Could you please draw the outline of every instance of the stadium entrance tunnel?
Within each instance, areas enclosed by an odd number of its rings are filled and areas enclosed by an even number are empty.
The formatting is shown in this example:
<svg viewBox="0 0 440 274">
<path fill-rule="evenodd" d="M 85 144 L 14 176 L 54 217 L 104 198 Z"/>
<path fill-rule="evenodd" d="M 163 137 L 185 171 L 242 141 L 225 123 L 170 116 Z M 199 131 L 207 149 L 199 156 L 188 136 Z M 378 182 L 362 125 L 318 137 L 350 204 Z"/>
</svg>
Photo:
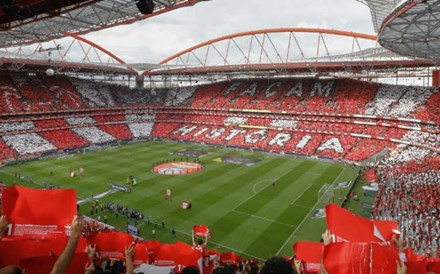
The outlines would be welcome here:
<svg viewBox="0 0 440 274">
<path fill-rule="evenodd" d="M 160 164 L 154 166 L 153 168 L 153 172 L 157 174 L 166 175 L 178 176 L 179 175 L 186 175 L 198 172 L 202 170 L 203 169 L 203 165 L 199 163 L 191 162 L 170 162 L 168 163 L 158 163 Z"/>
</svg>

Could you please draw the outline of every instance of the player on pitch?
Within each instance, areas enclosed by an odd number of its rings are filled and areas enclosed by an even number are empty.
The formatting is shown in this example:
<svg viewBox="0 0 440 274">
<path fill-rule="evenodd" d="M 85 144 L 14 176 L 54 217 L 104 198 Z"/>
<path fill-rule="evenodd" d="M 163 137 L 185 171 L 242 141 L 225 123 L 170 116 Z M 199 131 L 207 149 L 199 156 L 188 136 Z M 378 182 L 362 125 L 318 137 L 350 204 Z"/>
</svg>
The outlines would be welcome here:
<svg viewBox="0 0 440 274">
<path fill-rule="evenodd" d="M 172 199 L 172 194 L 171 189 L 167 188 L 165 194 L 165 200 L 169 200 L 171 203 Z"/>
</svg>

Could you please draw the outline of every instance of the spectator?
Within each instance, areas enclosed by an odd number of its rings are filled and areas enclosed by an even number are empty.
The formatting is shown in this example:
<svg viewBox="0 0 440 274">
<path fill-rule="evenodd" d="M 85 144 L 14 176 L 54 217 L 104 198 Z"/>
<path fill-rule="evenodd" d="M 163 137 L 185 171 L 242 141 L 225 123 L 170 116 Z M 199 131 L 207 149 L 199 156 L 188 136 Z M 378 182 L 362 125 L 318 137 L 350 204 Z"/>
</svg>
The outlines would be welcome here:
<svg viewBox="0 0 440 274">
<path fill-rule="evenodd" d="M 0 274 L 20 274 L 24 273 L 18 266 L 14 265 L 11 265 L 4 267 L 0 269 Z"/>
<path fill-rule="evenodd" d="M 134 269 L 133 262 L 134 248 L 134 244 L 131 244 L 129 247 L 125 248 L 126 264 L 126 274 L 133 274 Z"/>
<path fill-rule="evenodd" d="M 205 236 L 205 238 L 204 240 L 200 239 L 197 239 L 194 234 L 194 229 L 192 232 L 192 236 L 193 248 L 200 251 L 201 252 L 203 252 L 208 242 L 208 232 Z"/>
<path fill-rule="evenodd" d="M 17 266 L 13 265 L 9 265 L 0 269 L 0 274 L 19 274 L 23 273 L 21 269 Z M 6 216 L 2 215 L 0 218 L 0 240 L 1 240 L 3 235 L 4 235 L 7 230 L 8 223 L 6 219 Z"/>
<path fill-rule="evenodd" d="M 93 274 L 95 272 L 95 268 L 93 262 L 89 263 L 91 264 L 86 264 L 85 269 L 85 274 Z"/>
<path fill-rule="evenodd" d="M 1 241 L 2 237 L 5 233 L 7 231 L 8 223 L 5 215 L 1 215 L 3 216 L 0 216 L 0 239 Z"/>
<path fill-rule="evenodd" d="M 67 268 L 74 255 L 75 250 L 82 232 L 83 225 L 83 221 L 81 217 L 75 216 L 72 222 L 71 227 L 71 234 L 66 246 L 61 254 L 55 263 L 51 272 L 51 274 L 62 274 L 66 273 Z"/>
<path fill-rule="evenodd" d="M 266 261 L 262 268 L 260 272 L 260 274 L 296 274 L 297 272 L 296 270 L 291 267 L 291 266 L 284 258 L 280 257 L 273 257 Z"/>
<path fill-rule="evenodd" d="M 188 266 L 184 268 L 183 269 L 181 273 L 182 274 L 199 274 L 200 272 L 198 268 L 194 266 Z"/>
</svg>

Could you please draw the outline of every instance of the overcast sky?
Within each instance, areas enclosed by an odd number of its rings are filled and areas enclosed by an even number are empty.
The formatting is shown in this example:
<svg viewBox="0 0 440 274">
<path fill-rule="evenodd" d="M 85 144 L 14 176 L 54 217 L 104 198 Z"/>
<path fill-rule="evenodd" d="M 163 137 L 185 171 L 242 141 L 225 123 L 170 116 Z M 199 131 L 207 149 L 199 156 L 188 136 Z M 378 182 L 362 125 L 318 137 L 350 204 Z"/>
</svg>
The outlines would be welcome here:
<svg viewBox="0 0 440 274">
<path fill-rule="evenodd" d="M 202 2 L 191 7 L 183 8 L 126 26 L 120 26 L 86 35 L 85 37 L 111 51 L 128 63 L 137 63 L 141 62 L 156 63 L 175 53 L 197 44 L 220 36 L 244 31 L 283 27 L 315 27 L 344 30 L 374 34 L 369 8 L 354 0 L 274 0 L 270 1 L 264 0 L 212 0 L 207 2 Z"/>
</svg>

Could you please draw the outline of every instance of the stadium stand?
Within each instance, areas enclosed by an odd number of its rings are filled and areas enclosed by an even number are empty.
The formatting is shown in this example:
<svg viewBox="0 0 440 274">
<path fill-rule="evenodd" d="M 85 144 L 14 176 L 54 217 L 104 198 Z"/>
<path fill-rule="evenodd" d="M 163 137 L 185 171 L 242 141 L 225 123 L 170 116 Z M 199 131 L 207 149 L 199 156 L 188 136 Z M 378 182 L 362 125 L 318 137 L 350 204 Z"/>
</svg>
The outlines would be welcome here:
<svg viewBox="0 0 440 274">
<path fill-rule="evenodd" d="M 68 130 L 81 135 L 91 143 L 101 143 L 115 140 L 142 137 L 156 137 L 258 148 L 263 150 L 310 155 L 354 161 L 362 161 L 388 148 L 395 148 L 400 144 L 416 144 L 436 148 L 439 127 L 434 120 L 438 117 L 433 106 L 439 93 L 433 88 L 410 88 L 362 82 L 347 79 L 318 81 L 314 79 L 238 81 L 218 83 L 189 88 L 135 91 L 129 96 L 125 90 L 117 92 L 115 87 L 91 81 L 58 77 L 41 80 L 21 75 L 2 75 L 5 89 L 15 91 L 16 96 L 8 95 L 2 105 L 16 111 L 3 119 L 8 121 L 38 124 L 37 128 L 17 128 L 14 132 L 43 134 L 40 129 L 44 128 L 44 135 L 50 137 L 50 130 Z M 178 135 L 179 129 L 188 125 L 202 127 L 194 130 L 195 137 L 188 133 Z M 149 106 L 141 107 L 134 103 L 137 98 L 142 98 Z M 19 116 L 19 110 L 27 110 L 26 116 Z M 420 120 L 421 114 L 429 120 Z M 84 142 L 72 141 L 81 146 Z M 261 134 L 261 139 L 251 138 Z M 63 117 L 67 123 L 59 122 Z M 70 111 L 53 113 L 57 110 Z M 45 106 L 51 106 L 50 113 Z M 3 122 L 2 127 L 10 126 Z M 58 147 L 67 147 L 67 143 Z M 11 99 L 20 98 L 18 102 Z"/>
<path fill-rule="evenodd" d="M 440 238 L 439 223 L 440 213 L 438 209 L 440 208 L 440 201 L 438 198 L 440 194 L 440 173 L 437 162 L 430 166 L 433 170 L 423 172 L 413 171 L 409 173 L 404 172 L 409 169 L 398 165 L 398 170 L 396 171 L 394 166 L 390 168 L 389 162 L 384 161 L 378 170 L 383 182 L 381 185 L 374 210 L 374 217 L 377 219 L 397 219 L 399 223 L 399 230 L 403 233 L 402 237 L 406 240 L 405 244 L 412 247 L 418 253 L 422 253 L 430 257 L 437 257 L 440 250 Z"/>
<path fill-rule="evenodd" d="M 53 144 L 59 149 L 61 150 L 68 149 L 83 147 L 90 145 L 90 142 L 89 142 L 84 138 L 78 135 L 72 131 L 67 129 L 63 129 L 59 130 L 53 130 L 45 132 L 41 132 L 40 135 L 49 141 Z"/>
<path fill-rule="evenodd" d="M 0 162 L 39 156 L 44 153 L 138 138 L 157 138 L 262 150 L 271 152 L 297 154 L 358 163 L 372 158 L 379 153 L 385 153 L 386 157 L 379 162 L 372 164 L 382 182 L 374 209 L 374 218 L 379 220 L 392 218 L 398 220 L 405 247 L 410 247 L 418 254 L 431 258 L 438 256 L 440 244 L 439 217 L 439 209 L 440 121 L 438 109 L 440 94 L 437 89 L 420 87 L 414 88 L 363 82 L 348 79 L 334 80 L 299 79 L 267 80 L 238 80 L 186 88 L 130 90 L 91 81 L 57 76 L 40 80 L 27 76 L 14 74 L 0 76 L 0 86 L 3 92 L 0 101 L 2 113 L 0 124 Z M 248 269 L 251 264 L 242 262 Z"/>
</svg>

